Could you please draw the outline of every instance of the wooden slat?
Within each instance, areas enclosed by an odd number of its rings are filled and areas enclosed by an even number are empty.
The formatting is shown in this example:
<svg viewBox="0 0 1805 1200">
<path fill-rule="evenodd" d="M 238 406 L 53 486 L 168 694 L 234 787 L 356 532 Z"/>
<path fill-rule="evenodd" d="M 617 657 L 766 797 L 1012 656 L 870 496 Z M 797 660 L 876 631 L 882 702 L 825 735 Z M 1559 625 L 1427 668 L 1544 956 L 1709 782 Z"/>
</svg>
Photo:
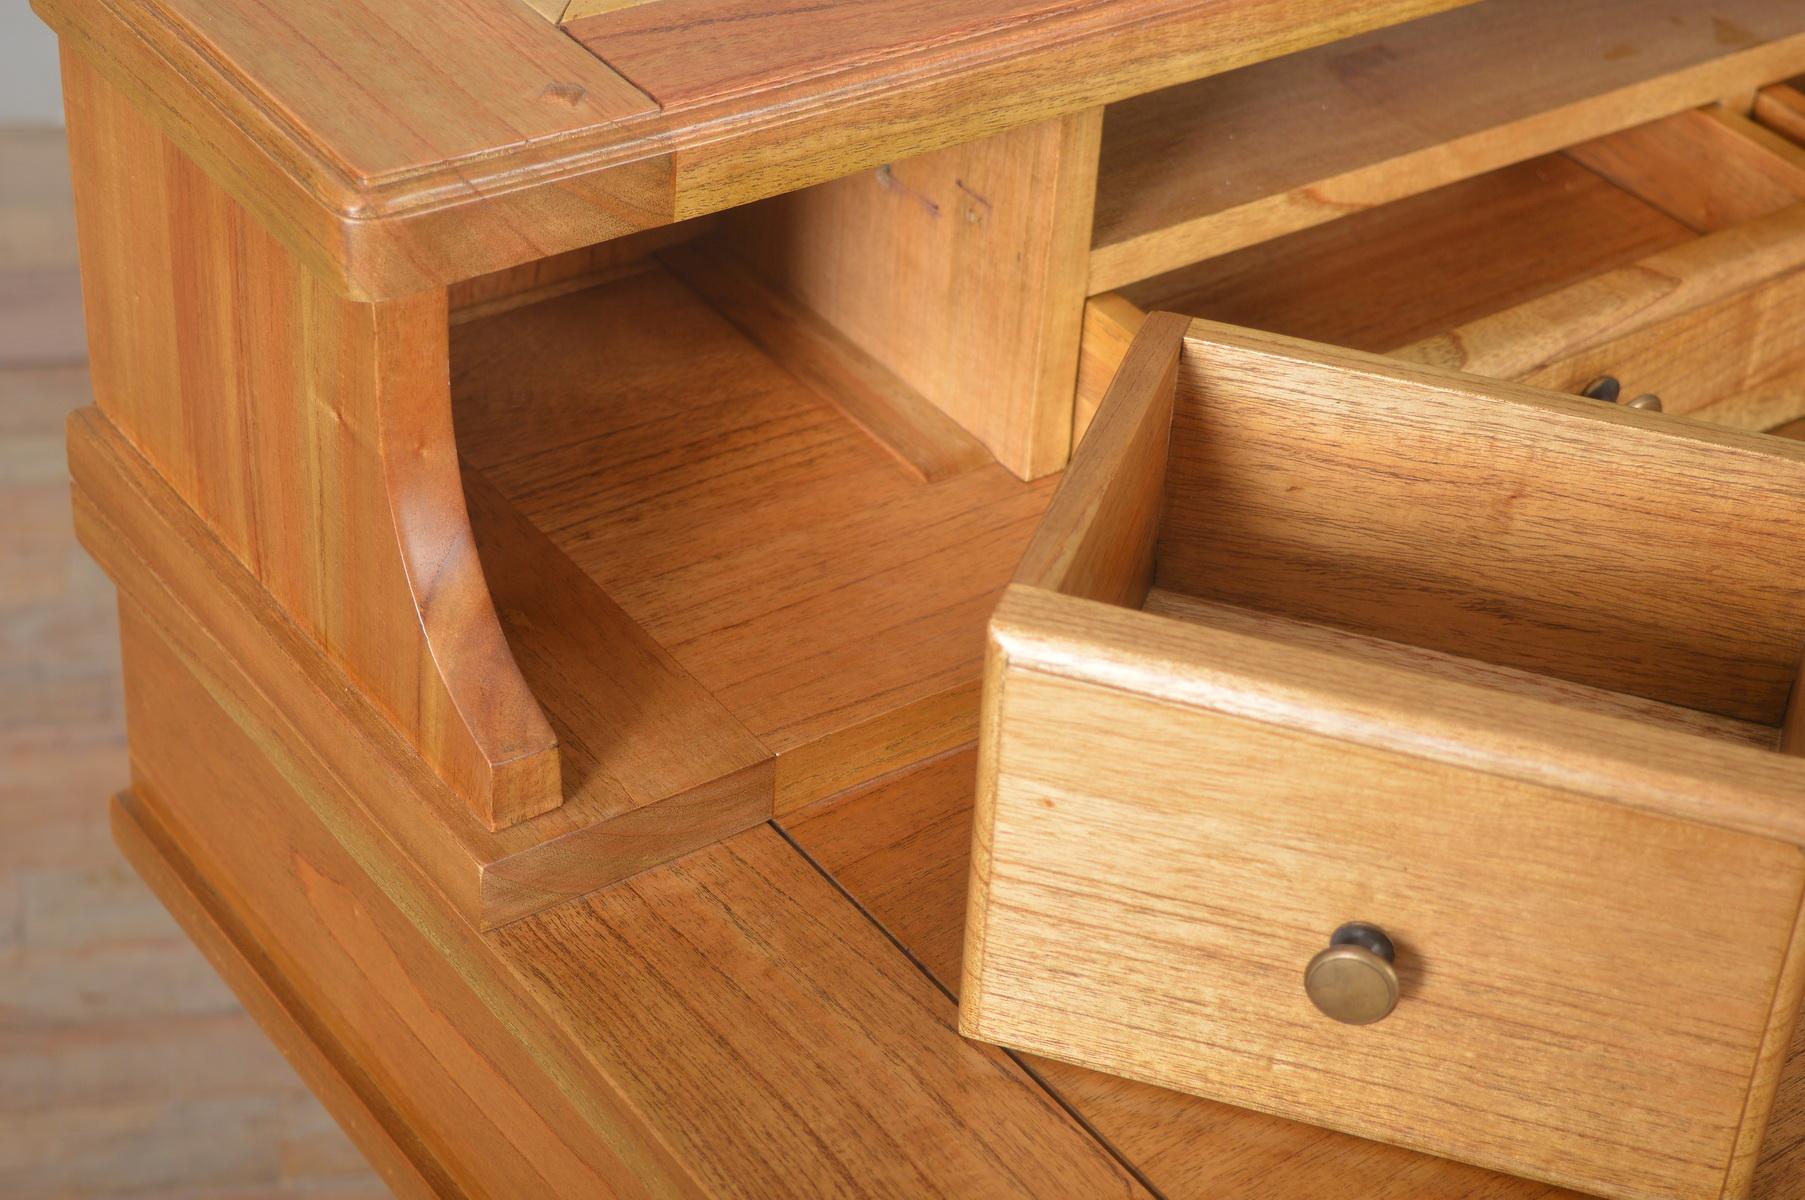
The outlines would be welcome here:
<svg viewBox="0 0 1805 1200">
<path fill-rule="evenodd" d="M 1110 603 L 1139 606 L 1153 580 L 1179 358 L 1189 320 L 1177 314 L 1160 313 L 1146 319 L 1111 386 L 1093 434 L 1079 452 L 1022 557 L 1013 580 Z"/>
<path fill-rule="evenodd" d="M 1694 239 L 1687 227 L 1557 154 L 1539 158 L 1320 225 L 1130 286 L 1119 293 L 1144 311 L 1161 309 L 1362 350 L 1383 352 L 1518 305 L 1592 275 L 1617 268 Z"/>
<path fill-rule="evenodd" d="M 934 482 L 923 481 L 662 269 L 595 290 L 458 326 L 452 348 L 458 434 L 464 455 L 777 757 L 779 811 L 900 766 L 973 736 L 982 623 L 1050 496 L 1052 480 L 1025 485 L 995 462 Z"/>
<path fill-rule="evenodd" d="M 1494 0 L 1128 102 L 1112 109 L 1106 122 L 1090 286 L 1094 293 L 1579 142 L 1790 75 L 1805 65 L 1805 17 L 1791 0 L 1583 0 Z"/>
<path fill-rule="evenodd" d="M 1722 230 L 1805 200 L 1805 150 L 1721 106 L 1694 109 L 1571 147 L 1568 156 L 1703 234 Z"/>
<path fill-rule="evenodd" d="M 1772 726 L 1737 720 L 1486 663 L 1277 616 L 1214 603 L 1162 588 L 1153 588 L 1142 607 L 1146 612 L 1255 636 L 1326 650 L 1348 658 L 1398 666 L 1443 678 L 1467 681 L 1508 694 L 1529 696 L 1660 727 L 1765 749 L 1775 749 L 1777 734 Z"/>
<path fill-rule="evenodd" d="M 1081 338 L 1080 360 L 1074 402 L 1072 442 L 1075 450 L 1088 430 L 1100 403 L 1145 316 L 1143 309 L 1116 293 L 1106 293 L 1086 301 Z"/>
<path fill-rule="evenodd" d="M 1755 120 L 1800 145 L 1805 145 L 1805 92 L 1788 82 L 1763 88 L 1757 94 L 1752 114 Z"/>
<path fill-rule="evenodd" d="M 1670 249 L 1392 351 L 1395 357 L 1572 392 L 1603 372 L 1619 376 L 1632 390 L 1659 392 L 1674 411 L 1749 428 L 1763 428 L 1794 416 L 1805 326 L 1797 297 L 1805 283 L 1805 202 Z"/>
<path fill-rule="evenodd" d="M 1777 724 L 1790 689 L 1805 619 L 1805 592 L 1798 588 L 1802 514 L 1794 500 L 1805 483 L 1805 455 L 1793 443 L 1608 407 L 1592 401 L 1200 322 L 1193 327 L 1180 368 L 1157 584 L 1193 594 L 1766 724 Z M 1722 549 L 1731 533 L 1745 552 L 1726 558 Z"/>
</svg>

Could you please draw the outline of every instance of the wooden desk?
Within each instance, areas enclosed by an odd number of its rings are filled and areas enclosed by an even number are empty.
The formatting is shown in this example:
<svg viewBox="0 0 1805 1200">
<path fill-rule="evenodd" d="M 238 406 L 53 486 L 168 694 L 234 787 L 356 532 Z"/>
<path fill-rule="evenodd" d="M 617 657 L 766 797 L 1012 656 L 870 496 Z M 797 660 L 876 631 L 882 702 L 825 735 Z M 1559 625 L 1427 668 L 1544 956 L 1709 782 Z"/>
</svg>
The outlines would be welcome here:
<svg viewBox="0 0 1805 1200">
<path fill-rule="evenodd" d="M 36 0 L 62 39 L 97 405 L 71 423 L 78 530 L 121 587 L 134 781 L 114 804 L 121 844 L 400 1195 L 1556 1195 L 1535 1184 L 964 1042 L 953 1027 L 982 626 L 1088 415 L 1083 400 L 1134 314 L 1112 290 L 1490 172 L 1719 100 L 1780 125 L 1791 93 L 1756 90 L 1805 70 L 1805 18 L 1785 2 L 1544 5 L 1454 7 L 1449 0 L 1141 0 L 973 5 L 865 0 L 800 10 L 715 0 L 560 6 L 509 0 L 273 5 L 244 0 Z M 1798 1188 L 1799 1093 L 1787 1076 L 1758 1186 L 1777 1198 Z M 1644 212 L 1603 270 L 1685 233 Z M 1269 122 L 1285 137 L 1219 175 L 1209 165 Z"/>
</svg>

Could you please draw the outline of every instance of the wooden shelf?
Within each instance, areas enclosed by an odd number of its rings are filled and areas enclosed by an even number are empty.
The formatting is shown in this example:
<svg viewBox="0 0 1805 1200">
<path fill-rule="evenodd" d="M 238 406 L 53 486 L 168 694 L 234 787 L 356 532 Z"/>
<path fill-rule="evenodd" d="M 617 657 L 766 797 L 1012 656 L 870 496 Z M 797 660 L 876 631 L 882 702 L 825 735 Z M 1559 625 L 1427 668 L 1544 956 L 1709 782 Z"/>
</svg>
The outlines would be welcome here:
<svg viewBox="0 0 1805 1200">
<path fill-rule="evenodd" d="M 455 417 L 479 548 L 511 643 L 566 752 L 588 753 L 583 777 L 615 770 L 595 763 L 611 752 L 638 765 L 641 797 L 699 788 L 692 746 L 704 736 L 722 771 L 739 766 L 748 743 L 776 760 L 772 805 L 779 813 L 972 738 L 985 618 L 1051 493 L 1053 478 L 1027 485 L 992 461 L 940 470 L 926 479 L 765 348 L 787 343 L 767 322 L 757 343 L 663 266 L 649 262 L 601 286 L 454 325 L 451 350 Z M 617 678 L 623 652 L 658 688 Z M 665 716 L 634 712 L 666 701 Z"/>
<path fill-rule="evenodd" d="M 1386 352 L 1697 237 L 1688 227 L 1561 155 L 1549 155 L 1361 212 L 1134 284 L 1120 293 L 1144 311 L 1165 310 L 1373 352 Z"/>
<path fill-rule="evenodd" d="M 1084 429 L 1144 312 L 1169 311 L 1570 392 L 1607 373 L 1634 391 L 1659 393 L 1668 411 L 1743 429 L 1767 430 L 1794 420 L 1805 410 L 1805 368 L 1798 297 L 1805 292 L 1805 148 L 1720 104 L 1675 113 L 1516 164 L 1353 213 L 1134 283 L 1088 301 L 1075 425 Z"/>
<path fill-rule="evenodd" d="M 1105 115 L 1089 291 L 1100 293 L 1220 254 L 1726 97 L 1741 95 L 1805 68 L 1805 9 L 1790 0 L 1493 0 L 1118 103 Z"/>
</svg>

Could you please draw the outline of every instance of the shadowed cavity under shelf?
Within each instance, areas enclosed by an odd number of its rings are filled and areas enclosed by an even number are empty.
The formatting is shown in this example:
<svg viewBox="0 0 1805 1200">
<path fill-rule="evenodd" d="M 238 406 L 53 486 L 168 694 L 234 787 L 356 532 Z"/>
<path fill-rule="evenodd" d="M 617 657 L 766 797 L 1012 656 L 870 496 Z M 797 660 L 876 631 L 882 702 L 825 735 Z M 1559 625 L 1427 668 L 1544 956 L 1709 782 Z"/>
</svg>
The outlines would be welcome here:
<svg viewBox="0 0 1805 1200">
<path fill-rule="evenodd" d="M 580 574 L 736 724 L 776 757 L 775 808 L 781 812 L 967 740 L 973 735 L 985 620 L 1057 481 L 1022 482 L 993 462 L 931 482 L 910 471 L 829 401 L 776 362 L 662 266 L 650 262 L 602 285 L 453 326 L 452 359 L 455 421 L 466 474 L 546 538 L 544 551 Z M 557 725 L 560 693 L 582 689 L 544 685 L 558 664 L 522 665 Z M 492 577 L 498 552 L 478 527 L 478 541 Z M 553 619 L 584 621 L 580 604 Z"/>
</svg>

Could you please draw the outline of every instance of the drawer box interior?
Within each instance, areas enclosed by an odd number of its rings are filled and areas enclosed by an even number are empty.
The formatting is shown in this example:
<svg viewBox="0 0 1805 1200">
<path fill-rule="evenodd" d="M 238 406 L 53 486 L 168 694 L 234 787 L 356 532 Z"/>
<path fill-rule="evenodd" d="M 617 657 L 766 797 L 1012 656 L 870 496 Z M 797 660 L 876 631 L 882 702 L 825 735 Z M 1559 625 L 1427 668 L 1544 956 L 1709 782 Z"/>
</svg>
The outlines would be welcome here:
<svg viewBox="0 0 1805 1200">
<path fill-rule="evenodd" d="M 1744 1192 L 1804 980 L 1795 937 L 1805 879 L 1805 768 L 1785 732 L 1805 638 L 1805 452 L 1793 442 L 1163 314 L 1148 318 L 994 620 L 983 724 L 961 1024 L 969 1034 L 1030 1052 L 1610 1196 L 1718 1196 Z M 1397 1010 L 1371 1026 L 1331 1022 L 1304 995 L 1304 966 L 1347 921 L 1378 923 L 1397 943 Z"/>
</svg>

